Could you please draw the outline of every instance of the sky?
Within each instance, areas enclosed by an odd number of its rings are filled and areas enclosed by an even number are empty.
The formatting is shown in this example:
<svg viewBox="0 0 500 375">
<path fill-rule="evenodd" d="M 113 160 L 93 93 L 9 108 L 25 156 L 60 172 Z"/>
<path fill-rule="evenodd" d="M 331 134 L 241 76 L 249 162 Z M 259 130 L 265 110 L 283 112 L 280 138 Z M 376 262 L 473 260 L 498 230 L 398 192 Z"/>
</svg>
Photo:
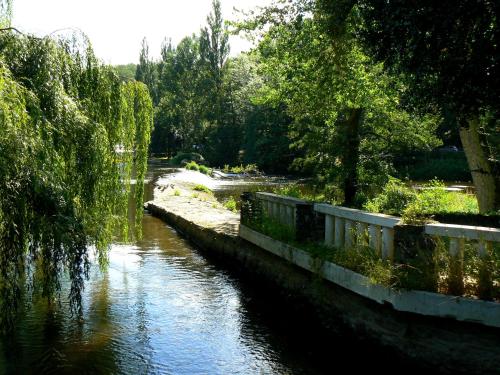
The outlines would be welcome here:
<svg viewBox="0 0 500 375">
<path fill-rule="evenodd" d="M 150 56 L 159 59 L 161 42 L 165 37 L 170 38 L 175 46 L 183 37 L 199 32 L 200 28 L 206 24 L 206 18 L 211 9 L 211 0 L 14 0 L 13 19 L 12 25 L 24 32 L 32 33 L 42 36 L 61 29 L 72 28 L 83 31 L 90 38 L 97 56 L 109 64 L 138 63 L 141 42 L 144 36 L 148 40 Z M 221 0 L 224 19 L 235 19 L 233 8 L 245 10 L 268 4 L 271 0 Z M 251 44 L 243 38 L 232 35 L 230 39 L 232 56 L 250 48 Z"/>
</svg>

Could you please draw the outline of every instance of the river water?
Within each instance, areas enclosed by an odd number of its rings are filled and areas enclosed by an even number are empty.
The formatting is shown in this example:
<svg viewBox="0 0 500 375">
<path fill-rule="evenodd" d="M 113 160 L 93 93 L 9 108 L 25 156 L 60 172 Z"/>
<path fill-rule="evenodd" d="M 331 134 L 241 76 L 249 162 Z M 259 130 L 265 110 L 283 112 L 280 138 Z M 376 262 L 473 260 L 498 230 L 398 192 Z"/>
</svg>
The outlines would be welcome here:
<svg viewBox="0 0 500 375">
<path fill-rule="evenodd" d="M 35 302 L 21 320 L 15 336 L 2 341 L 0 347 L 0 374 L 329 374 L 337 372 L 331 369 L 347 365 L 354 371 L 362 369 L 365 362 L 350 359 L 353 353 L 373 363 L 372 370 L 379 368 L 387 373 L 389 369 L 386 364 L 395 362 L 382 351 L 362 346 L 352 337 L 323 337 L 321 329 L 307 316 L 293 309 L 270 292 L 244 282 L 239 277 L 206 258 L 163 222 L 146 214 L 143 220 L 143 239 L 133 244 L 114 244 L 109 255 L 109 267 L 103 272 L 94 267 L 85 291 L 83 321 L 77 321 L 70 315 L 68 306 L 64 299 L 57 305 L 48 306 L 44 301 Z M 150 164 L 148 179 L 152 181 L 165 171 L 161 163 Z M 151 183 L 146 192 L 151 195 Z"/>
</svg>

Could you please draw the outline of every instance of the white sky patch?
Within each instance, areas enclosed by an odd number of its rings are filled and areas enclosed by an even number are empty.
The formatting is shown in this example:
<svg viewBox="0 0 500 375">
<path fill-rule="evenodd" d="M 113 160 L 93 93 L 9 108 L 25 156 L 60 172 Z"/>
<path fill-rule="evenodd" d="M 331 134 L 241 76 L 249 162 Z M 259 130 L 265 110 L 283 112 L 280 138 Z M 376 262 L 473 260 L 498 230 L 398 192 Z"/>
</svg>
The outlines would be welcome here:
<svg viewBox="0 0 500 375">
<path fill-rule="evenodd" d="M 161 42 L 165 38 L 171 38 L 175 46 L 183 37 L 199 32 L 200 28 L 206 24 L 206 18 L 211 9 L 211 0 L 14 0 L 14 10 L 13 25 L 23 31 L 40 35 L 46 35 L 60 29 L 71 28 L 79 29 L 89 36 L 97 56 L 107 63 L 115 64 L 138 63 L 141 41 L 143 37 L 147 38 L 151 56 L 159 59 Z M 235 18 L 233 8 L 245 10 L 269 4 L 271 0 L 221 0 L 223 15 L 228 20 Z M 252 44 L 240 37 L 232 36 L 230 40 L 232 56 L 242 51 L 250 49 Z"/>
</svg>

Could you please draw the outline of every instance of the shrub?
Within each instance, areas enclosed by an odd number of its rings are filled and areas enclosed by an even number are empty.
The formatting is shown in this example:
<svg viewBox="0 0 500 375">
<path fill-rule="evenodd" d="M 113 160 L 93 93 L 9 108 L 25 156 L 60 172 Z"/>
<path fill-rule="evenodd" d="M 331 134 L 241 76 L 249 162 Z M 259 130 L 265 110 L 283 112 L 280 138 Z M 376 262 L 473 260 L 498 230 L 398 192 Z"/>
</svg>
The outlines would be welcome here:
<svg viewBox="0 0 500 375">
<path fill-rule="evenodd" d="M 243 174 L 241 173 L 254 174 L 259 174 L 260 172 L 256 164 L 249 164 L 245 166 L 241 164 L 242 165 L 230 167 L 227 163 L 225 166 L 224 164 L 223 172 L 226 173 Z"/>
<path fill-rule="evenodd" d="M 190 161 L 194 161 L 198 163 L 203 162 L 204 160 L 203 156 L 197 153 L 189 152 L 180 152 L 176 154 L 176 156 L 171 159 L 170 160 L 170 164 L 173 165 L 180 165 L 183 160 Z"/>
<path fill-rule="evenodd" d="M 211 173 L 211 169 L 203 165 L 199 165 L 198 168 L 199 166 L 199 172 L 204 173 L 202 174 L 210 175 Z"/>
<path fill-rule="evenodd" d="M 433 214 L 454 213 L 478 213 L 478 207 L 477 200 L 475 196 L 457 192 L 450 192 L 445 190 L 445 185 L 441 182 L 437 180 L 432 180 L 423 186 L 421 190 L 417 192 L 407 186 L 401 181 L 395 178 L 391 178 L 380 194 L 365 204 L 363 208 L 369 211 L 395 215 L 401 215 L 406 223 L 420 224 L 431 219 Z"/>
<path fill-rule="evenodd" d="M 179 190 L 177 189 L 175 189 L 174 194 L 174 196 L 180 196 L 181 194 Z"/>
<path fill-rule="evenodd" d="M 200 167 L 196 162 L 192 161 L 191 161 L 184 167 L 188 170 L 199 171 Z"/>
<path fill-rule="evenodd" d="M 193 190 L 198 191 L 204 192 L 208 194 L 212 194 L 212 190 L 205 186 L 206 185 L 199 184 L 195 186 L 194 185 Z"/>
<path fill-rule="evenodd" d="M 416 192 L 407 186 L 401 181 L 395 178 L 390 178 L 380 194 L 373 199 L 368 201 L 363 207 L 368 211 L 396 215 L 401 215 L 407 206 L 416 199 Z"/>
<path fill-rule="evenodd" d="M 235 212 L 237 211 L 237 203 L 235 199 L 232 196 L 224 203 L 224 207 L 229 210 Z"/>
<path fill-rule="evenodd" d="M 476 197 L 471 195 L 455 192 L 447 192 L 443 183 L 436 180 L 432 180 L 422 188 L 424 189 L 417 193 L 415 199 L 407 205 L 403 212 L 403 220 L 408 223 L 420 224 L 427 221 L 431 218 L 433 214 L 442 213 L 478 213 L 478 205 Z"/>
</svg>

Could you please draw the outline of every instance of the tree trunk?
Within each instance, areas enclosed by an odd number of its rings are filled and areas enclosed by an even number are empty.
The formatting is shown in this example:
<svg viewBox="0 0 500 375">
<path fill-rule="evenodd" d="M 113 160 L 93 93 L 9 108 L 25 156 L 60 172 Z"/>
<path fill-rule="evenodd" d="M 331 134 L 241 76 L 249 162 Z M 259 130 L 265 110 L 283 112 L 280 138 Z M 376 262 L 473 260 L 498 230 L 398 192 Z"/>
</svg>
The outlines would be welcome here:
<svg viewBox="0 0 500 375">
<path fill-rule="evenodd" d="M 475 117 L 468 121 L 467 126 L 461 127 L 459 131 L 460 137 L 472 176 L 473 182 L 476 189 L 476 194 L 478 201 L 480 214 L 500 209 L 500 177 L 494 175 L 491 163 L 488 159 L 488 155 L 481 143 L 479 132 L 479 118 Z"/>
<path fill-rule="evenodd" d="M 362 114 L 362 108 L 357 108 L 352 110 L 351 113 L 345 124 L 346 128 L 345 131 L 346 139 L 343 164 L 345 170 L 345 174 L 343 186 L 344 196 L 344 206 L 353 206 L 358 187 L 358 174 L 357 167 L 359 162 L 360 132 L 360 126 Z"/>
</svg>

